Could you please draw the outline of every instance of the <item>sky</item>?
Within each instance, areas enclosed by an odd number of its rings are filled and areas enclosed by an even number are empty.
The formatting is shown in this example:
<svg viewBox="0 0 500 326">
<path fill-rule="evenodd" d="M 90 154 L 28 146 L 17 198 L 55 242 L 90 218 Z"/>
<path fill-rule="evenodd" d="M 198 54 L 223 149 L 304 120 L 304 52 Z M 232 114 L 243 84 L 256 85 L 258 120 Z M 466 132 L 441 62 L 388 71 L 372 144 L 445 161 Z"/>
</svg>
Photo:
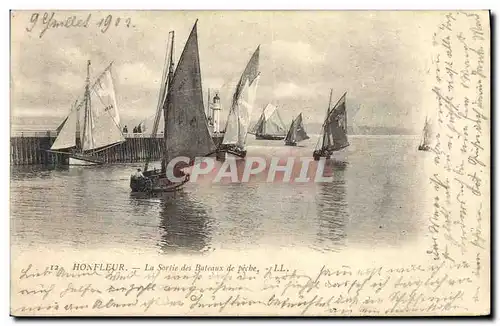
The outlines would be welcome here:
<svg viewBox="0 0 500 326">
<path fill-rule="evenodd" d="M 364 126 L 400 127 L 420 131 L 426 110 L 424 97 L 429 93 L 426 82 L 431 60 L 429 50 L 432 41 L 431 14 L 426 12 L 355 11 L 351 12 L 235 11 L 93 11 L 56 11 L 52 19 L 60 21 L 72 16 L 85 19 L 91 14 L 88 27 L 50 28 L 41 36 L 44 12 L 40 12 L 36 23 L 32 11 L 12 11 L 11 17 L 11 117 L 33 117 L 48 116 L 64 118 L 68 113 L 72 103 L 83 94 L 87 60 L 91 59 L 94 76 L 113 60 L 113 71 L 118 104 L 123 120 L 149 118 L 155 114 L 169 30 L 175 30 L 175 59 L 178 59 L 194 22 L 198 19 L 198 36 L 203 88 L 219 89 L 223 98 L 232 96 L 236 82 L 257 46 L 261 45 L 260 60 L 261 77 L 252 119 L 256 121 L 266 103 L 277 105 L 286 123 L 302 111 L 306 123 L 319 123 L 324 119 L 331 88 L 335 100 L 347 91 L 347 110 L 351 123 Z M 104 33 L 97 24 L 108 16 L 112 17 L 111 24 Z M 115 26 L 118 17 L 121 21 Z"/>
</svg>

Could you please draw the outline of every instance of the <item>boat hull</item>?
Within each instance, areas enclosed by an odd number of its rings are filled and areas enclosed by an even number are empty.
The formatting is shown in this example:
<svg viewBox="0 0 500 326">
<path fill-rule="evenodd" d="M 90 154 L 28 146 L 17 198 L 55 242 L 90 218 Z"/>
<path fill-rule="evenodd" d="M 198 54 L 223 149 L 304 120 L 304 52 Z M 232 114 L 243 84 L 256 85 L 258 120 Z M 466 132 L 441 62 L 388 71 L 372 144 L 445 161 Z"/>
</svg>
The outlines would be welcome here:
<svg viewBox="0 0 500 326">
<path fill-rule="evenodd" d="M 258 140 L 281 140 L 285 139 L 285 135 L 281 136 L 282 135 L 257 135 L 254 137 Z"/>
<path fill-rule="evenodd" d="M 218 146 L 223 143 L 222 142 L 224 138 L 224 133 L 213 133 L 212 136 L 211 135 L 213 141 L 216 146 Z"/>
<path fill-rule="evenodd" d="M 61 165 L 76 166 L 92 166 L 105 164 L 103 160 L 97 157 L 86 154 L 79 153 L 75 151 L 59 151 L 47 150 L 47 152 L 59 154 L 63 156 L 63 158 L 60 163 Z"/>
<path fill-rule="evenodd" d="M 100 165 L 103 163 L 99 162 L 93 161 L 80 158 L 75 158 L 77 157 L 70 156 L 68 160 L 68 165 L 73 166 L 93 166 Z"/>
<path fill-rule="evenodd" d="M 343 148 L 336 151 L 329 151 L 315 150 L 313 153 L 313 157 L 315 161 L 319 161 L 322 157 L 326 158 L 328 160 L 343 162 L 347 161 L 348 148 L 347 146 Z"/>
<path fill-rule="evenodd" d="M 231 155 L 240 158 L 245 158 L 247 153 L 247 151 L 236 146 L 232 145 L 229 145 L 225 144 L 227 145 L 222 145 L 215 151 L 216 159 L 220 160 L 224 160 L 227 156 L 227 155 Z"/>
<path fill-rule="evenodd" d="M 183 185 L 189 181 L 189 175 L 185 175 L 187 176 L 180 182 L 169 182 L 165 177 L 153 176 L 146 176 L 142 178 L 138 178 L 134 176 L 131 176 L 130 181 L 130 186 L 132 193 L 156 193 L 173 192 L 181 189 Z"/>
</svg>

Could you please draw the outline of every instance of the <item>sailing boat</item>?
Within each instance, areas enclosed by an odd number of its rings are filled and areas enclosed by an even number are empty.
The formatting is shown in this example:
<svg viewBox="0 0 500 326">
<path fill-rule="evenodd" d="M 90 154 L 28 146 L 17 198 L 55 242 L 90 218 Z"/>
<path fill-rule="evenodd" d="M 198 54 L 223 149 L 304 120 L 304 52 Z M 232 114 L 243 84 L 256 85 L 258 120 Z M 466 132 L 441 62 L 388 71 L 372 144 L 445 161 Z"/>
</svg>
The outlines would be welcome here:
<svg viewBox="0 0 500 326">
<path fill-rule="evenodd" d="M 279 114 L 277 107 L 269 103 L 264 109 L 258 121 L 249 133 L 256 135 L 256 139 L 279 140 L 284 139 L 286 135 L 286 128 Z"/>
<path fill-rule="evenodd" d="M 333 154 L 340 151 L 349 146 L 349 143 L 347 137 L 347 126 L 346 101 L 346 94 L 345 92 L 332 109 L 331 107 L 332 91 L 331 89 L 329 104 L 326 117 L 322 127 L 322 135 L 317 142 L 316 149 L 313 153 L 314 160 L 318 160 L 322 157 L 326 157 L 326 159 L 330 159 Z"/>
<path fill-rule="evenodd" d="M 296 146 L 298 142 L 309 139 L 310 138 L 307 134 L 304 128 L 303 123 L 302 113 L 300 113 L 292 122 L 289 130 L 285 138 L 285 145 L 292 146 Z"/>
<path fill-rule="evenodd" d="M 220 153 L 229 153 L 242 158 L 246 156 L 246 139 L 257 90 L 259 78 L 260 78 L 259 65 L 260 44 L 253 54 L 241 76 L 234 93 L 231 108 L 226 123 L 224 137 L 217 150 Z"/>
<path fill-rule="evenodd" d="M 162 81 L 153 131 L 156 134 L 162 110 L 164 114 L 164 146 L 161 170 L 154 169 L 148 171 L 148 158 L 143 176 L 132 176 L 130 180 L 130 186 L 133 192 L 163 192 L 174 191 L 189 181 L 189 174 L 185 173 L 182 169 L 193 165 L 196 157 L 201 157 L 215 151 L 215 146 L 209 132 L 203 100 L 197 32 L 197 21 L 196 21 L 188 38 L 174 73 L 173 49 L 174 45 L 174 32 L 170 32 L 167 47 L 167 53 L 166 64 L 163 71 Z M 171 175 L 167 175 L 168 163 L 179 157 L 186 157 L 190 159 L 190 163 L 178 162 L 173 170 L 173 176 L 182 180 L 176 181 L 171 180 Z"/>
<path fill-rule="evenodd" d="M 113 83 L 111 71 L 112 63 L 97 77 L 94 83 L 90 84 L 90 59 L 87 63 L 87 75 L 83 101 L 77 102 L 63 122 L 58 128 L 58 135 L 48 152 L 61 153 L 69 156 L 68 161 L 69 165 L 94 165 L 104 163 L 94 154 L 124 142 L 125 140 L 120 127 L 120 120 Z M 83 129 L 80 130 L 81 120 L 83 120 Z M 83 107 L 83 117 L 81 117 L 81 110 Z"/>
<path fill-rule="evenodd" d="M 424 127 L 422 133 L 422 137 L 418 150 L 423 151 L 430 151 L 431 147 L 430 144 L 430 140 L 432 135 L 431 126 L 429 121 L 427 117 L 426 116 Z"/>
</svg>

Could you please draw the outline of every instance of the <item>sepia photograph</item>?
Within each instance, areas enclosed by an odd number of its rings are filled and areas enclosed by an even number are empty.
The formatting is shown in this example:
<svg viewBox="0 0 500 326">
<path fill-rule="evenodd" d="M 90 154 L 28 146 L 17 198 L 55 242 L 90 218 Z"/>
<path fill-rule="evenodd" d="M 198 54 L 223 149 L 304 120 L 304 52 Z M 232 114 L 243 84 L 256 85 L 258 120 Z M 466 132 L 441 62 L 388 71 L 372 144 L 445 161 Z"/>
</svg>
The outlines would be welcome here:
<svg viewBox="0 0 500 326">
<path fill-rule="evenodd" d="M 321 11 L 11 10 L 10 15 L 10 196 L 11 316 L 403 316 L 486 315 L 490 313 L 490 11 Z"/>
</svg>

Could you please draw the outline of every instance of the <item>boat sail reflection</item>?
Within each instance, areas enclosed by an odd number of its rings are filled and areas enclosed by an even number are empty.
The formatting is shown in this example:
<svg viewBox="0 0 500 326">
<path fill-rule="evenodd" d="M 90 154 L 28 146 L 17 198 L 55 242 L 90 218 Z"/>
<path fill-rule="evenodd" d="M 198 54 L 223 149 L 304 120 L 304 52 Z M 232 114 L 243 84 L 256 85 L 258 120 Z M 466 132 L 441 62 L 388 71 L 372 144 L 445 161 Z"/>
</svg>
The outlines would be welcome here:
<svg viewBox="0 0 500 326">
<path fill-rule="evenodd" d="M 203 204 L 193 199 L 191 194 L 182 190 L 178 192 L 161 198 L 160 219 L 159 225 L 160 237 L 159 247 L 163 253 L 175 253 L 202 252 L 208 250 L 211 237 L 212 228 L 211 226 L 212 222 Z"/>
<path fill-rule="evenodd" d="M 347 184 L 345 176 L 346 165 L 333 165 L 330 175 L 335 179 L 333 181 L 319 184 L 316 203 L 317 207 L 318 229 L 316 246 L 326 251 L 335 251 L 344 246 L 346 238 L 346 224 L 349 217 L 348 203 L 346 198 L 347 188 Z"/>
</svg>

